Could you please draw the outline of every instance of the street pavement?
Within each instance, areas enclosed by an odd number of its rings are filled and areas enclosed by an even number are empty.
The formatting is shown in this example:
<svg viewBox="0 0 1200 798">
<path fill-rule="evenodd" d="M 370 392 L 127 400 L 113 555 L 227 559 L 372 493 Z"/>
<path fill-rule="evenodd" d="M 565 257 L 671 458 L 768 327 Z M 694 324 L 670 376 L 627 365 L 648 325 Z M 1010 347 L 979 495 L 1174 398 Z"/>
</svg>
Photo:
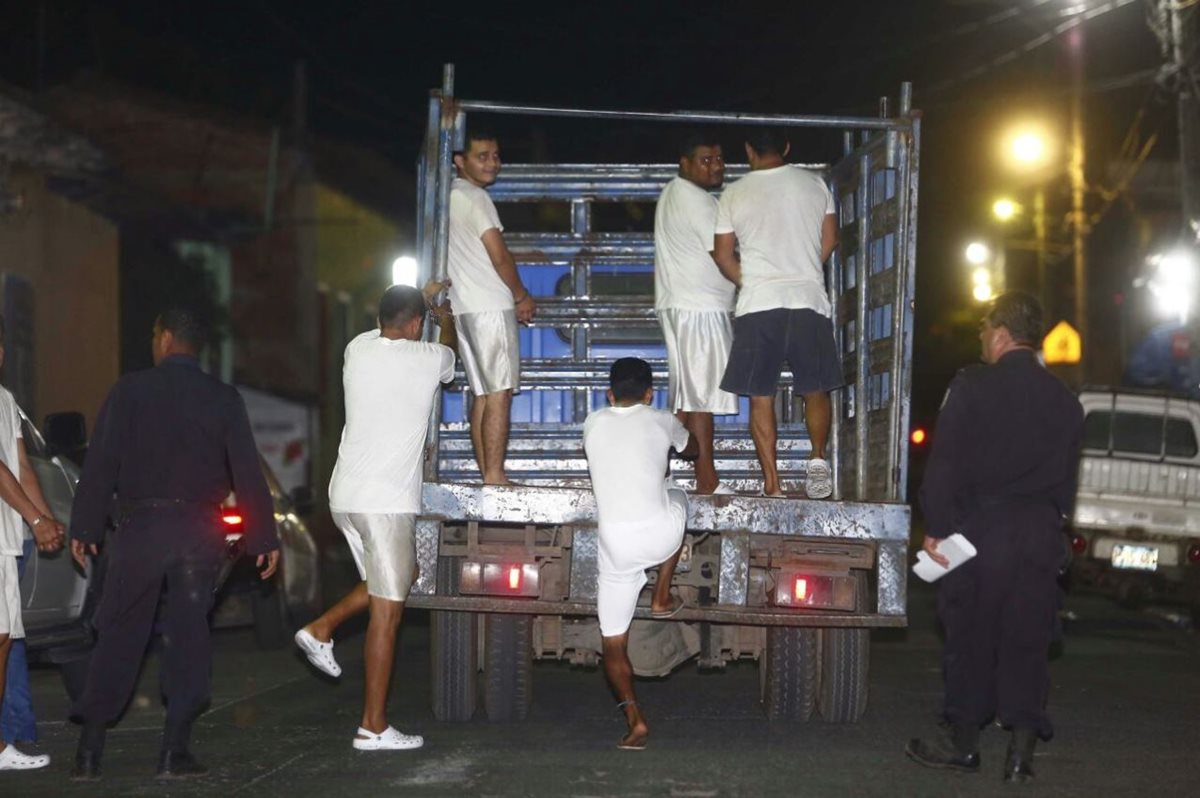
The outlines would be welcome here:
<svg viewBox="0 0 1200 798">
<path fill-rule="evenodd" d="M 152 777 L 163 714 L 157 698 L 157 662 L 150 656 L 130 711 L 110 734 L 102 783 L 76 786 L 67 780 L 78 728 L 64 719 L 67 702 L 55 669 L 37 669 L 32 675 L 36 705 L 43 720 L 40 750 L 55 757 L 48 770 L 0 776 L 1 796 L 344 796 L 377 795 L 450 796 L 935 796 L 980 795 L 1177 796 L 1200 794 L 1200 681 L 1200 640 L 1184 618 L 1123 610 L 1100 597 L 1074 596 L 1063 647 L 1054 660 L 1051 705 L 1059 736 L 1038 748 L 1036 783 L 1016 787 L 999 782 L 1007 733 L 989 728 L 982 739 L 982 772 L 968 776 L 924 769 L 906 760 L 902 749 L 908 737 L 933 730 L 940 697 L 939 652 L 931 589 L 918 583 L 911 588 L 910 628 L 877 632 L 873 639 L 870 708 L 857 725 L 767 723 L 758 705 L 758 674 L 755 662 L 736 663 L 722 673 L 700 673 L 689 663 L 666 679 L 640 681 L 638 690 L 651 726 L 650 744 L 645 752 L 620 752 L 613 747 L 624 727 L 597 671 L 550 662 L 536 664 L 531 718 L 521 723 L 438 724 L 429 709 L 429 627 L 426 613 L 411 611 L 403 628 L 390 708 L 392 722 L 401 730 L 425 735 L 426 747 L 413 752 L 355 752 L 351 747 L 361 700 L 361 626 L 340 638 L 337 651 L 345 672 L 340 684 L 316 675 L 293 650 L 259 652 L 248 629 L 217 632 L 213 704 L 197 724 L 193 750 L 214 772 L 205 780 L 163 785 Z"/>
</svg>

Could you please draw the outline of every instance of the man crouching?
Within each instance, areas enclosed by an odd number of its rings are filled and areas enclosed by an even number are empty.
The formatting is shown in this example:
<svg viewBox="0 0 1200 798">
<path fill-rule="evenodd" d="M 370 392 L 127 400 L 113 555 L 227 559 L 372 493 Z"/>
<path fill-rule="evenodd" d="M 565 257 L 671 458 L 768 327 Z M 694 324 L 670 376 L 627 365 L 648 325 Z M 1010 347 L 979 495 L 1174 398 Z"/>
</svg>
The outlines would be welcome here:
<svg viewBox="0 0 1200 798">
<path fill-rule="evenodd" d="M 670 595 L 670 585 L 681 550 L 687 515 L 686 493 L 666 482 L 669 451 L 674 447 L 682 456 L 694 456 L 697 442 L 673 414 L 650 407 L 653 398 L 652 373 L 649 364 L 638 358 L 617 359 L 610 371 L 609 407 L 590 414 L 585 423 L 582 435 L 598 511 L 599 554 L 597 602 L 605 675 L 628 722 L 628 733 L 617 744 L 623 750 L 643 750 L 649 730 L 635 699 L 632 666 L 628 657 L 628 631 L 641 590 L 647 583 L 645 569 L 658 566 L 659 570 L 651 604 L 651 618 L 671 618 L 683 607 L 682 599 Z"/>
</svg>

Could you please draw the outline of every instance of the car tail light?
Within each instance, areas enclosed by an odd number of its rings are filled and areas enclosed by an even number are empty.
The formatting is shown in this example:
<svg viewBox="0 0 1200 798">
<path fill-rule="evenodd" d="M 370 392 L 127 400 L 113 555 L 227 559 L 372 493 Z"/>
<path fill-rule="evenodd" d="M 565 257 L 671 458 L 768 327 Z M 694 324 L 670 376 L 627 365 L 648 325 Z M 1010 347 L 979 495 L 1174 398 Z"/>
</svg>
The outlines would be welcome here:
<svg viewBox="0 0 1200 798">
<path fill-rule="evenodd" d="M 855 581 L 850 574 L 835 576 L 820 575 L 783 571 L 776 574 L 773 602 L 776 606 L 847 610 L 856 610 Z"/>
<path fill-rule="evenodd" d="M 1187 557 L 1190 564 L 1200 564 L 1200 543 L 1194 543 L 1187 549 Z"/>
<path fill-rule="evenodd" d="M 220 516 L 225 538 L 227 544 L 231 544 L 236 542 L 242 538 L 244 533 L 244 518 L 239 509 L 235 507 L 222 507 Z"/>
<path fill-rule="evenodd" d="M 1071 542 L 1071 546 L 1074 553 L 1080 555 L 1084 554 L 1087 550 L 1089 546 L 1089 542 L 1087 537 L 1078 533 L 1072 534 Z"/>
<path fill-rule="evenodd" d="M 540 593 L 539 566 L 535 563 L 487 562 L 464 560 L 460 568 L 459 594 L 476 594 L 506 597 L 538 597 Z"/>
</svg>

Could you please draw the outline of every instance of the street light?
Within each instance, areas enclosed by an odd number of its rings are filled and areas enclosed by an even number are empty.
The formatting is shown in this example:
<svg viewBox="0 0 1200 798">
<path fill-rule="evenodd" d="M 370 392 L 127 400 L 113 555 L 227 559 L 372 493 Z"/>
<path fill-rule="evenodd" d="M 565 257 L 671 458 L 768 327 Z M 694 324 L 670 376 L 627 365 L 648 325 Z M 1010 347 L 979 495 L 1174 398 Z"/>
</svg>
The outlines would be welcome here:
<svg viewBox="0 0 1200 798">
<path fill-rule="evenodd" d="M 418 264 L 416 259 L 411 256 L 404 255 L 396 258 L 392 264 L 392 285 L 406 285 L 412 287 L 417 287 L 418 275 Z"/>
<path fill-rule="evenodd" d="M 1163 315 L 1176 318 L 1181 324 L 1186 322 L 1192 308 L 1192 298 L 1196 288 L 1197 264 L 1195 253 L 1184 249 L 1178 249 L 1153 256 L 1147 261 L 1154 271 L 1145 283 L 1147 288 L 1154 297 L 1159 310 Z"/>
<path fill-rule="evenodd" d="M 990 260 L 991 254 L 990 250 L 986 244 L 978 241 L 972 241 L 966 247 L 964 253 L 967 262 L 973 265 L 978 266 L 985 264 Z"/>
<path fill-rule="evenodd" d="M 1010 221 L 1020 213 L 1021 207 L 1015 202 L 1008 198 L 999 198 L 992 204 L 992 211 L 995 218 L 1002 222 L 1006 222 Z"/>
<path fill-rule="evenodd" d="M 1033 171 L 1048 165 L 1051 159 L 1051 148 L 1050 137 L 1038 125 L 1024 124 L 1009 131 L 1005 137 L 1002 151 L 1005 160 L 1011 166 L 1023 171 Z"/>
</svg>

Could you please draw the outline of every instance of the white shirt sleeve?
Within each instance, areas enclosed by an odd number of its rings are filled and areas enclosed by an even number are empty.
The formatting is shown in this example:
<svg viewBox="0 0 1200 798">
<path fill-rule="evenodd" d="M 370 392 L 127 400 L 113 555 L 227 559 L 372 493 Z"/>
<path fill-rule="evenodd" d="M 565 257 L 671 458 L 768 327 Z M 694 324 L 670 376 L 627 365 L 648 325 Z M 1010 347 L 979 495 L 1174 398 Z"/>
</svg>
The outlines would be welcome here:
<svg viewBox="0 0 1200 798">
<path fill-rule="evenodd" d="M 725 189 L 719 198 L 715 224 L 715 234 L 726 234 L 734 232 L 731 211 L 731 193 L 729 189 Z"/>
<path fill-rule="evenodd" d="M 494 204 L 485 192 L 480 191 L 473 199 L 471 203 L 470 221 L 476 236 L 480 237 L 489 230 L 494 228 L 503 232 L 503 228 Z"/>
<path fill-rule="evenodd" d="M 450 348 L 440 344 L 438 345 L 441 356 L 441 360 L 439 380 L 440 383 L 447 383 L 453 380 L 455 373 L 455 354 Z"/>
<path fill-rule="evenodd" d="M 698 197 L 689 215 L 692 220 L 693 229 L 698 238 L 700 244 L 704 250 L 711 253 L 716 248 L 714 239 L 717 215 L 717 203 L 709 201 L 708 196 Z"/>
<path fill-rule="evenodd" d="M 11 413 L 13 420 L 15 438 L 19 440 L 23 437 L 20 411 L 14 398 L 10 394 L 9 399 L 11 406 Z M 14 471 L 14 475 L 19 477 L 19 473 Z"/>
<path fill-rule="evenodd" d="M 836 213 L 836 206 L 833 194 L 823 180 L 821 184 L 823 186 L 827 198 L 825 215 L 831 215 Z"/>
<path fill-rule="evenodd" d="M 667 426 L 668 435 L 672 445 L 677 451 L 681 451 L 685 449 L 690 440 L 690 433 L 678 418 L 674 415 L 665 411 L 661 411 Z"/>
</svg>

